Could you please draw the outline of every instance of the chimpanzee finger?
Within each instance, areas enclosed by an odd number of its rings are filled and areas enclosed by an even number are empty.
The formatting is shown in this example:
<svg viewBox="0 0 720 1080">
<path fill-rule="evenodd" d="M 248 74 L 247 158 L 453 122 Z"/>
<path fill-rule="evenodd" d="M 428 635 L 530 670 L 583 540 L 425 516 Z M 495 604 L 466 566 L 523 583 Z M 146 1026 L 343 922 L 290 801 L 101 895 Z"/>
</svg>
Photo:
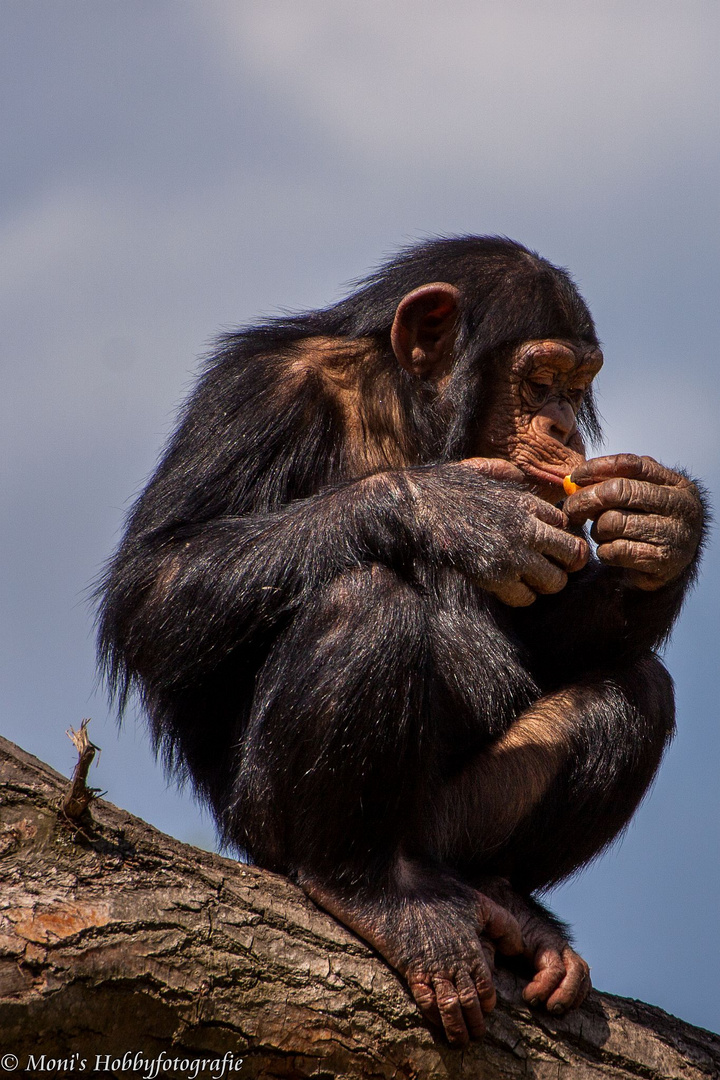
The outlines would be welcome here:
<svg viewBox="0 0 720 1080">
<path fill-rule="evenodd" d="M 482 952 L 481 957 L 475 960 L 471 973 L 473 984 L 483 1012 L 488 1013 L 494 1009 L 497 1002 L 497 997 L 491 969 L 484 952 Z"/>
<path fill-rule="evenodd" d="M 571 573 L 582 569 L 587 563 L 590 552 L 588 543 L 585 539 L 570 532 L 551 527 L 543 522 L 537 522 L 534 542 L 535 550 L 548 559 L 552 559 L 564 570 Z"/>
<path fill-rule="evenodd" d="M 518 579 L 490 584 L 483 586 L 489 591 L 496 595 L 499 600 L 511 607 L 525 607 L 531 605 L 537 598 L 536 593 Z"/>
<path fill-rule="evenodd" d="M 562 959 L 565 969 L 565 975 L 560 984 L 548 998 L 545 1005 L 548 1011 L 555 1014 L 561 1014 L 573 1007 L 581 993 L 583 1000 L 590 988 L 589 968 L 586 962 L 568 946 L 563 950 Z"/>
<path fill-rule="evenodd" d="M 414 999 L 424 1018 L 429 1022 L 439 1027 L 443 1025 L 437 1002 L 434 988 L 427 975 L 420 978 L 408 975 L 408 985 Z"/>
<path fill-rule="evenodd" d="M 477 909 L 480 933 L 492 941 L 494 948 L 505 955 L 517 955 L 523 951 L 524 946 L 521 928 L 517 920 L 510 912 L 482 893 L 478 893 Z"/>
<path fill-rule="evenodd" d="M 607 565 L 632 570 L 656 576 L 666 562 L 658 546 L 650 543 L 637 542 L 624 539 L 617 539 L 610 542 L 599 545 L 596 553 L 599 559 Z"/>
<path fill-rule="evenodd" d="M 408 986 L 418 1008 L 427 1022 L 438 1027 L 443 1027 L 443 1019 L 440 1015 L 440 1011 L 437 1007 L 437 1001 L 435 997 L 435 989 L 426 975 L 421 978 L 413 978 L 408 974 Z"/>
<path fill-rule="evenodd" d="M 685 531 L 682 522 L 675 519 L 653 514 L 636 514 L 628 510 L 610 510 L 601 514 L 592 525 L 591 536 L 598 543 L 610 542 L 617 539 L 640 541 L 651 544 L 664 544 L 670 541 L 679 541 Z"/>
<path fill-rule="evenodd" d="M 568 1009 L 576 1009 L 580 1007 L 588 995 L 592 987 L 589 966 L 582 980 L 575 997 Z"/>
<path fill-rule="evenodd" d="M 566 966 L 559 951 L 553 947 L 530 954 L 529 958 L 537 969 L 533 978 L 523 991 L 523 997 L 530 1005 L 535 1006 L 546 1001 L 562 982 L 566 974 Z"/>
<path fill-rule="evenodd" d="M 485 976 L 481 974 L 477 981 L 468 972 L 460 972 L 455 980 L 456 988 L 463 1011 L 463 1017 L 471 1038 L 481 1037 L 485 1032 L 485 1013 L 493 1007 L 496 1001 L 495 993 L 490 973 L 487 974 L 492 990 L 492 1003 L 488 1009 L 484 1008 L 480 993 L 484 994 L 484 1000 L 491 1000 L 487 995 Z"/>
<path fill-rule="evenodd" d="M 531 500 L 529 508 L 535 517 L 556 529 L 561 530 L 565 530 L 569 524 L 569 518 L 565 511 L 544 500 L 534 496 L 526 496 L 527 500 Z"/>
<path fill-rule="evenodd" d="M 589 518 L 594 519 L 606 510 L 624 508 L 667 516 L 674 512 L 679 515 L 694 510 L 694 500 L 689 490 L 683 490 L 678 487 L 665 486 L 628 478 L 616 477 L 579 490 L 568 498 L 564 505 L 572 523 L 580 523 Z"/>
<path fill-rule="evenodd" d="M 501 482 L 511 482 L 522 484 L 525 479 L 523 472 L 509 461 L 499 458 L 486 458 L 477 457 L 462 460 L 461 464 L 470 467 L 479 474 Z"/>
<path fill-rule="evenodd" d="M 584 461 L 575 468 L 570 475 L 573 482 L 581 486 L 592 484 L 617 477 L 635 479 L 649 482 L 656 485 L 689 486 L 689 481 L 680 474 L 663 466 L 651 457 L 631 454 L 617 454 L 602 456 Z"/>
<path fill-rule="evenodd" d="M 434 976 L 432 982 L 441 1021 L 450 1045 L 460 1047 L 467 1046 L 469 1042 L 468 1028 L 465 1022 L 463 1009 L 458 992 L 453 982 L 448 977 Z M 474 1017 L 477 1024 L 477 1011 Z"/>
<path fill-rule="evenodd" d="M 543 594 L 553 594 L 561 591 L 567 583 L 567 574 L 554 563 L 540 555 L 531 552 L 527 557 L 525 565 L 522 571 L 522 580 L 535 592 Z"/>
</svg>

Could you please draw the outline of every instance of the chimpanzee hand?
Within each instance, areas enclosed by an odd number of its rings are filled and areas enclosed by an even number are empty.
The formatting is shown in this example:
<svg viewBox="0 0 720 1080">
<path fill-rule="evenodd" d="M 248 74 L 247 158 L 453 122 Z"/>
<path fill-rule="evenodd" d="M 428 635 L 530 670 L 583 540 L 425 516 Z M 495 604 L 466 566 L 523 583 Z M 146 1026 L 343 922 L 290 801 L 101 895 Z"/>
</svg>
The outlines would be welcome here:
<svg viewBox="0 0 720 1080">
<path fill-rule="evenodd" d="M 547 594 L 557 593 L 567 585 L 567 574 L 581 569 L 589 559 L 589 547 L 584 539 L 568 531 L 569 519 L 565 513 L 544 500 L 522 489 L 526 481 L 518 468 L 503 459 L 476 458 L 440 466 L 421 475 L 414 471 L 411 482 L 418 485 L 423 520 L 439 555 L 506 604 L 515 607 L 527 606 L 533 603 L 538 593 Z M 499 482 L 490 485 L 487 479 Z"/>
<path fill-rule="evenodd" d="M 577 466 L 570 478 L 582 488 L 567 499 L 564 508 L 572 523 L 577 524 L 589 518 L 593 520 L 591 535 L 598 544 L 597 555 L 605 564 L 626 569 L 628 583 L 639 589 L 653 591 L 673 580 L 691 563 L 702 536 L 703 509 L 697 487 L 683 475 L 666 468 L 651 458 L 627 454 L 620 454 L 591 459 Z"/>
</svg>

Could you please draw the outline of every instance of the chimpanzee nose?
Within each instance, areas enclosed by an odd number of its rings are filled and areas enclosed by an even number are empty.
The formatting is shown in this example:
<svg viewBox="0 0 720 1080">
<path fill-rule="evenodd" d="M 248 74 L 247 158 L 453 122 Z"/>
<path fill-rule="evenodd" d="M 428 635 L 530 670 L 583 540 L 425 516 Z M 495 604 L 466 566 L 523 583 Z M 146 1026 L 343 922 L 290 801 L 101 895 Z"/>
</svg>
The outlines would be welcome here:
<svg viewBox="0 0 720 1080">
<path fill-rule="evenodd" d="M 563 398 L 556 398 L 548 401 L 543 408 L 540 413 L 552 437 L 565 444 L 569 439 L 576 429 L 576 417 L 575 412 L 570 402 Z"/>
</svg>

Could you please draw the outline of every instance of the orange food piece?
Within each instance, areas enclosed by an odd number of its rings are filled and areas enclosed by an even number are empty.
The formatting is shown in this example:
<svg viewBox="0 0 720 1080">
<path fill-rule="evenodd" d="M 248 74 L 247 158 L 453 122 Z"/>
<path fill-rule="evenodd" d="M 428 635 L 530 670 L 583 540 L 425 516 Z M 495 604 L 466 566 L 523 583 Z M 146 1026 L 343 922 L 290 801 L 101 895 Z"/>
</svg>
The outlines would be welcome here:
<svg viewBox="0 0 720 1080">
<path fill-rule="evenodd" d="M 563 478 L 563 486 L 565 493 L 569 496 L 573 494 L 579 490 L 579 485 L 575 484 L 570 478 L 570 474 L 569 474 Z"/>
</svg>

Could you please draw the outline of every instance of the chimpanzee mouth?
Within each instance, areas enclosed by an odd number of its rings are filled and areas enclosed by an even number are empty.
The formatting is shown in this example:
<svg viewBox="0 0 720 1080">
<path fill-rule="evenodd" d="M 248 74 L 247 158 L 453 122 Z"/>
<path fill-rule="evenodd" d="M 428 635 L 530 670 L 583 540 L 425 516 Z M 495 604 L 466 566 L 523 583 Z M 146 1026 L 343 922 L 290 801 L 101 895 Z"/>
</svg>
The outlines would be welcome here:
<svg viewBox="0 0 720 1080">
<path fill-rule="evenodd" d="M 568 462 L 567 467 L 563 468 L 562 474 L 549 471 L 551 470 L 541 468 L 535 465 L 526 465 L 523 470 L 528 479 L 545 484 L 549 484 L 562 488 L 564 477 L 576 466 Z"/>
</svg>

